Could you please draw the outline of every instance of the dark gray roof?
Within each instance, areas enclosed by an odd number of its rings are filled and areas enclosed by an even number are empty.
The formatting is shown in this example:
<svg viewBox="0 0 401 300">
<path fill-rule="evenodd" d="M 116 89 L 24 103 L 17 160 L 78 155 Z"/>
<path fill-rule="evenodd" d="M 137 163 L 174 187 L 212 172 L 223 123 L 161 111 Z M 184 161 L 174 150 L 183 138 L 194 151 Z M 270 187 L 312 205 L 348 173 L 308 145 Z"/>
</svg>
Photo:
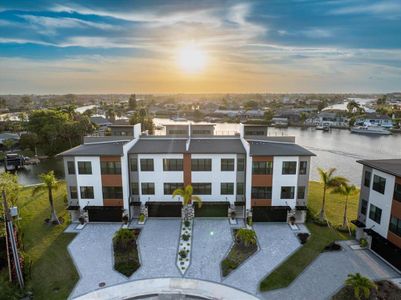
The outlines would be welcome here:
<svg viewBox="0 0 401 300">
<path fill-rule="evenodd" d="M 358 160 L 357 162 L 369 167 L 373 168 L 386 173 L 399 177 L 401 177 L 401 159 L 384 159 L 382 160 Z"/>
<path fill-rule="evenodd" d="M 105 118 L 100 116 L 94 116 L 90 118 L 91 122 L 99 126 L 109 125 L 113 124 Z"/>
<path fill-rule="evenodd" d="M 246 153 L 245 149 L 240 139 L 238 138 L 219 138 L 221 139 L 213 138 L 209 138 L 205 139 L 191 139 L 189 150 L 190 153 L 200 154 L 205 153 L 211 153 L 209 154 L 218 153 Z"/>
<path fill-rule="evenodd" d="M 186 139 L 176 139 L 172 138 L 168 139 L 150 138 L 140 138 L 129 151 L 129 153 L 140 153 L 144 154 L 149 153 L 184 153 L 186 149 Z"/>
<path fill-rule="evenodd" d="M 123 156 L 123 146 L 126 142 L 112 142 L 110 143 L 103 143 L 83 144 L 58 154 L 58 156 L 103 156 L 101 155 L 108 156 Z"/>
<path fill-rule="evenodd" d="M 304 148 L 294 143 L 273 142 L 271 141 L 259 141 L 253 140 L 255 141 L 248 141 L 250 145 L 250 155 L 253 156 L 315 156 L 315 154 Z"/>
</svg>

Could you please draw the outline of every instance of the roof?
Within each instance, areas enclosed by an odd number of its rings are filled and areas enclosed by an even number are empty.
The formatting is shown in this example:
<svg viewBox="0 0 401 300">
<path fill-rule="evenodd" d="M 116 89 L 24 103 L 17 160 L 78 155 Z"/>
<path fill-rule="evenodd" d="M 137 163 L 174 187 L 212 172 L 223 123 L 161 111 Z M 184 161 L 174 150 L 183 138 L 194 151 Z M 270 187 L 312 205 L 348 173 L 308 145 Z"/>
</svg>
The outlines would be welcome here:
<svg viewBox="0 0 401 300">
<path fill-rule="evenodd" d="M 165 139 L 153 138 L 140 138 L 133 146 L 129 151 L 129 153 L 161 153 L 159 154 L 166 153 L 182 153 L 186 152 L 186 139 L 164 138 Z"/>
<path fill-rule="evenodd" d="M 253 156 L 311 156 L 315 156 L 315 154 L 304 148 L 294 143 L 290 143 L 269 141 L 253 140 L 249 140 L 250 148 L 250 155 Z"/>
<path fill-rule="evenodd" d="M 246 153 L 245 149 L 240 139 L 238 138 L 209 138 L 204 139 L 200 139 L 192 138 L 190 143 L 189 152 L 198 154 L 209 153 L 213 154 L 216 153 Z"/>
<path fill-rule="evenodd" d="M 376 169 L 385 173 L 386 173 L 399 177 L 401 177 L 401 159 L 385 159 L 381 160 L 358 160 L 357 162 L 369 167 Z"/>
<path fill-rule="evenodd" d="M 58 154 L 58 156 L 103 156 L 101 155 L 108 156 L 123 156 L 123 146 L 126 142 L 111 142 L 109 143 L 99 143 L 83 144 Z"/>
<path fill-rule="evenodd" d="M 100 116 L 92 116 L 94 117 L 90 117 L 91 122 L 99 126 L 107 125 L 111 125 L 112 123 L 105 118 Z"/>
</svg>

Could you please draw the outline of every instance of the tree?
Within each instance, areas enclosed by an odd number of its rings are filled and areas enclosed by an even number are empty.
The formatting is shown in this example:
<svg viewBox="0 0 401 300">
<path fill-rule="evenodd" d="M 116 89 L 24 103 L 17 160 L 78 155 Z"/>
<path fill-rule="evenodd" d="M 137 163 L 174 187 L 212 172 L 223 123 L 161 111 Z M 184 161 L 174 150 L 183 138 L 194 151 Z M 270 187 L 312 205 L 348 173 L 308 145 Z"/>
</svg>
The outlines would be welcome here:
<svg viewBox="0 0 401 300">
<path fill-rule="evenodd" d="M 354 295 L 358 300 L 361 299 L 361 290 L 365 299 L 369 298 L 372 289 L 377 289 L 376 285 L 373 281 L 368 278 L 363 276 L 359 273 L 354 273 L 356 274 L 348 274 L 348 277 L 345 282 L 346 285 L 352 287 L 354 291 Z"/>
<path fill-rule="evenodd" d="M 138 113 L 138 111 L 134 112 L 130 119 L 129 123 L 132 125 L 134 125 L 138 123 L 141 123 L 142 125 L 142 129 L 147 130 L 148 130 L 149 135 L 154 133 L 154 125 L 153 121 L 151 117 L 147 115 L 147 113 L 145 109 L 141 109 Z"/>
<path fill-rule="evenodd" d="M 32 108 L 32 106 L 31 108 L 33 102 L 31 98 L 32 97 L 26 96 L 22 96 L 21 101 L 21 107 L 24 109 L 28 110 Z"/>
<path fill-rule="evenodd" d="M 16 205 L 18 199 L 20 188 L 21 188 L 18 182 L 18 178 L 17 175 L 6 172 L 0 174 L 0 188 L 1 192 L 4 191 L 7 197 L 7 202 L 14 206 Z M 1 205 L 0 205 L 1 208 L 3 206 Z"/>
<path fill-rule="evenodd" d="M 319 112 L 323 110 L 328 105 L 327 100 L 322 100 L 318 103 L 318 107 L 317 107 Z"/>
<path fill-rule="evenodd" d="M 50 222 L 54 224 L 60 224 L 60 222 L 57 216 L 54 204 L 53 194 L 53 190 L 55 190 L 59 189 L 62 185 L 62 183 L 56 179 L 55 174 L 54 176 L 54 171 L 50 171 L 47 173 L 43 173 L 39 175 L 39 179 L 41 180 L 42 184 L 37 186 L 33 189 L 32 194 L 33 196 L 39 193 L 40 192 L 46 191 L 48 192 L 48 196 L 50 207 Z"/>
<path fill-rule="evenodd" d="M 15 144 L 16 143 L 15 140 L 11 139 L 7 139 L 3 141 L 3 145 L 6 150 L 11 150 L 12 148 Z"/>
<path fill-rule="evenodd" d="M 129 109 L 130 110 L 136 110 L 137 106 L 136 95 L 134 94 L 132 94 L 129 99 L 128 105 Z"/>
<path fill-rule="evenodd" d="M 355 112 L 353 111 L 359 112 L 361 108 L 359 104 L 354 100 L 352 100 L 347 103 L 347 109 L 349 114 L 351 115 Z"/>
<path fill-rule="evenodd" d="M 200 208 L 202 204 L 202 201 L 200 197 L 195 195 L 193 195 L 193 188 L 191 185 L 187 185 L 184 189 L 179 188 L 173 191 L 172 198 L 174 198 L 177 196 L 178 196 L 182 197 L 183 205 L 184 206 L 186 206 L 192 204 L 193 202 L 197 202 L 198 203 L 198 207 Z"/>
<path fill-rule="evenodd" d="M 341 194 L 341 195 L 345 196 L 345 202 L 343 220 L 343 224 L 342 226 L 344 229 L 348 227 L 347 216 L 348 201 L 350 196 L 354 195 L 357 193 L 357 189 L 355 185 L 349 185 L 348 183 L 344 182 L 338 186 L 333 189 L 332 192 L 333 193 Z"/>
<path fill-rule="evenodd" d="M 254 230 L 245 228 L 241 228 L 237 231 L 236 236 L 237 240 L 246 247 L 248 247 L 251 245 L 255 245 L 257 240 L 256 238 L 256 234 Z"/>
<path fill-rule="evenodd" d="M 274 112 L 271 110 L 266 110 L 264 113 L 264 119 L 267 124 L 271 124 L 272 120 L 274 116 Z"/>
<path fill-rule="evenodd" d="M 246 110 L 254 109 L 258 108 L 259 105 L 257 101 L 252 100 L 248 100 L 250 101 L 245 102 L 244 106 Z"/>
<path fill-rule="evenodd" d="M 386 95 L 382 95 L 384 96 L 378 98 L 376 102 L 376 104 L 380 106 L 381 105 L 385 105 L 387 100 L 387 96 Z"/>
<path fill-rule="evenodd" d="M 324 222 L 326 220 L 325 213 L 326 194 L 327 190 L 334 188 L 348 181 L 346 178 L 339 176 L 333 176 L 336 171 L 336 169 L 335 168 L 331 168 L 327 171 L 320 168 L 317 168 L 320 178 L 320 182 L 322 183 L 323 187 L 323 195 L 321 211 L 320 210 L 319 217 L 320 221 Z"/>
</svg>

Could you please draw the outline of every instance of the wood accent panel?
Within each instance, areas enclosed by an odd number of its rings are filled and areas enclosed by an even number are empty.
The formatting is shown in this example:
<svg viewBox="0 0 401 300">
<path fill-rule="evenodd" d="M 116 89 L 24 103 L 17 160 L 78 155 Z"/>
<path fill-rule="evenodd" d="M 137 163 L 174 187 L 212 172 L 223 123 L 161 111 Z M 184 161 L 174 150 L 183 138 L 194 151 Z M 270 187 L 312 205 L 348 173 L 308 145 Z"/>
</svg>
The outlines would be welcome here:
<svg viewBox="0 0 401 300">
<path fill-rule="evenodd" d="M 264 186 L 271 187 L 272 185 L 272 175 L 268 175 L 254 174 L 256 175 L 252 175 L 252 186 L 260 186 L 258 187 Z"/>
<path fill-rule="evenodd" d="M 401 177 L 395 177 L 395 182 L 399 184 L 401 184 Z"/>
<path fill-rule="evenodd" d="M 251 205 L 252 207 L 261 206 L 271 206 L 272 204 L 272 200 L 270 199 L 251 199 Z"/>
<path fill-rule="evenodd" d="M 184 153 L 183 156 L 183 172 L 184 182 L 184 186 L 190 185 L 192 183 L 191 172 L 191 154 L 189 153 Z"/>
<path fill-rule="evenodd" d="M 252 156 L 252 161 L 269 161 L 273 162 L 273 156 Z"/>
<path fill-rule="evenodd" d="M 119 156 L 100 156 L 100 161 L 114 161 L 121 162 L 121 157 Z"/>
<path fill-rule="evenodd" d="M 400 219 L 401 219 L 401 202 L 400 202 L 396 200 L 392 200 L 391 214 L 396 217 Z"/>
<path fill-rule="evenodd" d="M 123 199 L 103 199 L 103 206 L 119 206 L 123 207 Z"/>
<path fill-rule="evenodd" d="M 102 186 L 122 186 L 122 176 L 120 175 L 101 175 Z"/>
<path fill-rule="evenodd" d="M 400 237 L 397 235 L 389 231 L 387 235 L 387 239 L 392 243 L 401 248 L 401 237 Z"/>
</svg>

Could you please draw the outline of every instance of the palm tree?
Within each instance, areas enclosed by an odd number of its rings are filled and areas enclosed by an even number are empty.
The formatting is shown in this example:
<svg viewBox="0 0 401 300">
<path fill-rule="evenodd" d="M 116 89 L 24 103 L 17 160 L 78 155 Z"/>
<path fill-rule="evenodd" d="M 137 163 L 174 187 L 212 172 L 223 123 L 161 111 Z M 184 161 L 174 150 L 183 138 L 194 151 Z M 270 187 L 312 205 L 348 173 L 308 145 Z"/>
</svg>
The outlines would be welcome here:
<svg viewBox="0 0 401 300">
<path fill-rule="evenodd" d="M 367 299 L 370 295 L 372 289 L 377 289 L 376 285 L 373 281 L 368 278 L 363 276 L 359 273 L 355 273 L 357 274 L 348 274 L 348 277 L 345 282 L 346 285 L 352 287 L 354 290 L 354 295 L 358 300 L 361 299 L 361 294 L 360 296 L 361 291 L 362 291 L 365 298 Z"/>
<path fill-rule="evenodd" d="M 345 182 L 340 185 L 336 187 L 332 190 L 332 193 L 336 193 L 345 196 L 345 203 L 344 210 L 343 223 L 342 227 L 345 229 L 347 226 L 348 228 L 347 215 L 348 202 L 349 196 L 350 196 L 354 195 L 357 191 L 357 189 L 355 185 L 350 185 Z"/>
<path fill-rule="evenodd" d="M 198 202 L 198 207 L 200 208 L 202 204 L 202 200 L 199 196 L 193 195 L 193 188 L 191 185 L 187 185 L 184 189 L 179 188 L 175 190 L 174 191 L 172 195 L 173 199 L 177 196 L 183 197 L 182 198 L 182 200 L 184 208 L 184 219 L 187 220 L 189 215 L 191 210 L 193 209 L 189 206 L 194 202 Z"/>
<path fill-rule="evenodd" d="M 254 230 L 245 228 L 241 228 L 237 231 L 236 236 L 236 237 L 245 247 L 249 247 L 251 245 L 255 245 L 256 243 L 256 234 Z"/>
<path fill-rule="evenodd" d="M 322 206 L 320 211 L 319 216 L 320 221 L 325 221 L 325 213 L 326 193 L 328 189 L 334 188 L 338 186 L 343 183 L 347 182 L 349 181 L 345 178 L 341 176 L 334 176 L 334 174 L 336 170 L 336 168 L 331 168 L 328 170 L 324 170 L 320 168 L 317 168 L 320 177 L 320 181 L 323 185 L 323 193 Z"/>
<path fill-rule="evenodd" d="M 360 108 L 359 102 L 358 104 L 355 100 L 352 100 L 347 103 L 347 109 L 350 115 L 351 114 L 354 112 L 354 109 L 358 112 Z"/>
<path fill-rule="evenodd" d="M 54 174 L 54 171 L 50 171 L 47 173 L 43 173 L 39 175 L 40 181 L 41 179 L 42 184 L 35 187 L 32 192 L 32 195 L 35 195 L 40 192 L 45 191 L 47 190 L 49 199 L 50 209 L 51 209 L 50 222 L 56 224 L 60 224 L 60 222 L 57 216 L 56 211 L 54 205 L 53 194 L 53 190 L 57 190 L 62 184 L 61 182 L 57 180 Z"/>
</svg>

